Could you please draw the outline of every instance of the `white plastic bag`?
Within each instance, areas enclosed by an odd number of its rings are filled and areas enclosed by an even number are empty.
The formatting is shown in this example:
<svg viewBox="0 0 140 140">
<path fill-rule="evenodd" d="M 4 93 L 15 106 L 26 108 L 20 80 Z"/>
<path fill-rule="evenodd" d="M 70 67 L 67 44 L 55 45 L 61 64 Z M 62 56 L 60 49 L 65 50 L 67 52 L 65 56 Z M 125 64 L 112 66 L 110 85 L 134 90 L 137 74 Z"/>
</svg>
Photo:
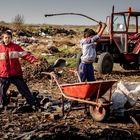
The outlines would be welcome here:
<svg viewBox="0 0 140 140">
<path fill-rule="evenodd" d="M 121 114 L 123 114 L 123 113 L 125 110 L 125 104 L 128 103 L 129 103 L 132 108 L 136 103 L 138 99 L 138 96 L 140 96 L 140 82 L 130 82 L 120 81 L 117 85 L 117 87 L 115 91 L 113 92 L 112 99 L 113 104 L 112 106 L 112 110 L 113 112 L 117 112 Z"/>
<path fill-rule="evenodd" d="M 117 86 L 118 89 L 126 96 L 127 100 L 130 104 L 132 106 L 134 106 L 136 103 L 138 99 L 138 97 L 140 94 L 140 82 L 128 82 L 120 81 Z"/>
</svg>

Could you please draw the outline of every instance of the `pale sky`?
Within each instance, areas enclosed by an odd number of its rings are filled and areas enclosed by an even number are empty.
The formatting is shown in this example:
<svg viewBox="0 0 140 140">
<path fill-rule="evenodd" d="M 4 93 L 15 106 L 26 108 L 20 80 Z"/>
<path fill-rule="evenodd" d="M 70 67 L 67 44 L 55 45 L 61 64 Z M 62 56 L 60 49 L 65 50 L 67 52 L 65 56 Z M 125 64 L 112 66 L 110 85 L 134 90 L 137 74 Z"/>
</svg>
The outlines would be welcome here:
<svg viewBox="0 0 140 140">
<path fill-rule="evenodd" d="M 127 11 L 128 7 L 131 6 L 133 11 L 140 11 L 140 0 L 0 0 L 0 21 L 11 22 L 14 17 L 18 14 L 19 14 L 24 16 L 25 23 L 36 24 L 40 24 L 44 23 L 51 24 L 57 24 L 78 25 L 82 25 L 95 24 L 94 22 L 90 20 L 80 16 L 71 15 L 63 16 L 47 17 L 49 18 L 44 17 L 45 14 L 60 13 L 64 13 L 68 12 L 79 13 L 84 14 L 99 21 L 105 22 L 106 16 L 110 15 L 112 8 L 113 4 L 115 7 L 115 11 Z"/>
</svg>

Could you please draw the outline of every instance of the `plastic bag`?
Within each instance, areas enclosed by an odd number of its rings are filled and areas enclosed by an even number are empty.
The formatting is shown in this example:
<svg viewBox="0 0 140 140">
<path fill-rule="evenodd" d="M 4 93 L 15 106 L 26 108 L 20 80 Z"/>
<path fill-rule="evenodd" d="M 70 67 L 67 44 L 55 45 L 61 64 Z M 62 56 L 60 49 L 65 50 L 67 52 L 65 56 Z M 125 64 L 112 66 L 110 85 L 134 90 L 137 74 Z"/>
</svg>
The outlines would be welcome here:
<svg viewBox="0 0 140 140">
<path fill-rule="evenodd" d="M 115 112 L 119 113 L 123 115 L 123 114 L 125 110 L 125 106 L 128 102 L 130 105 L 130 107 L 133 107 L 136 103 L 138 99 L 138 97 L 140 94 L 140 82 L 130 82 L 120 81 L 117 85 L 117 87 L 115 91 L 113 92 L 112 99 L 113 104 L 112 107 L 113 112 Z"/>
</svg>

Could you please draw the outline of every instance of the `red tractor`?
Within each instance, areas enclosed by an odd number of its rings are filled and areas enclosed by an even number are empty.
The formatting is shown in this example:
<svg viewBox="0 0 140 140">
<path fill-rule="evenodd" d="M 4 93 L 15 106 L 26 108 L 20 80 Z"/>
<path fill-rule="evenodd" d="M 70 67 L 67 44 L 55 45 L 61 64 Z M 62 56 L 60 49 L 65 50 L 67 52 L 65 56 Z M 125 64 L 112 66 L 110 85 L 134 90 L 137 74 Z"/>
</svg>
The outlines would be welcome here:
<svg viewBox="0 0 140 140">
<path fill-rule="evenodd" d="M 97 57 L 96 61 L 98 64 L 98 71 L 103 74 L 107 73 L 111 73 L 113 68 L 113 63 L 119 63 L 121 67 L 122 67 L 127 70 L 133 70 L 140 69 L 140 12 L 133 11 L 130 6 L 128 10 L 129 11 L 121 12 L 115 12 L 114 9 L 114 5 L 112 8 L 112 14 L 106 18 L 106 22 L 107 26 L 106 29 L 106 33 L 102 35 L 100 39 L 96 43 L 97 48 L 96 46 Z M 82 14 L 70 13 L 63 13 L 59 14 L 53 14 L 45 15 L 45 17 L 49 16 L 60 15 L 73 14 L 83 16 L 92 20 L 98 23 L 98 21 L 87 16 Z M 79 54 L 77 60 L 78 65 L 77 68 L 79 66 L 80 58 L 81 54 Z"/>
<path fill-rule="evenodd" d="M 106 30 L 106 34 L 102 35 L 102 37 L 98 40 L 96 49 L 97 53 L 98 71 L 101 73 L 111 73 L 113 68 L 113 63 L 119 63 L 121 67 L 122 67 L 126 70 L 133 70 L 140 69 L 140 12 L 132 11 L 131 7 L 130 9 L 129 7 L 128 11 L 122 12 L 114 12 L 114 8 L 113 6 L 111 16 L 107 16 L 106 21 L 107 26 Z"/>
</svg>

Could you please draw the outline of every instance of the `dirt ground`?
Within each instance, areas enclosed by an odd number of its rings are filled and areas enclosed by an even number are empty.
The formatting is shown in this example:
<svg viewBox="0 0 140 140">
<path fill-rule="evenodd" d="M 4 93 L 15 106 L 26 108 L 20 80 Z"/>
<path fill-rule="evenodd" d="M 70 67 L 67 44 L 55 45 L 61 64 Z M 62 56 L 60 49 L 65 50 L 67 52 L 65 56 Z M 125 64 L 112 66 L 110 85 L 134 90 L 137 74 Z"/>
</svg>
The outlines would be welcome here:
<svg viewBox="0 0 140 140">
<path fill-rule="evenodd" d="M 76 139 L 88 140 L 92 139 L 105 140 L 118 140 L 122 139 L 131 140 L 136 140 L 140 139 L 140 128 L 139 124 L 140 117 L 139 110 L 129 113 L 129 117 L 123 118 L 116 118 L 110 115 L 105 122 L 95 122 L 89 114 L 85 109 L 77 109 L 70 111 L 66 117 L 62 117 L 61 104 L 59 105 L 61 106 L 54 110 L 49 111 L 44 109 L 40 109 L 37 111 L 31 111 L 29 108 L 18 112 L 12 112 L 10 109 L 5 112 L 0 112 L 0 138 L 6 140 L 12 139 L 17 140 L 21 139 L 25 140 L 44 140 L 48 139 L 53 140 L 53 139 L 58 140 L 64 140 L 62 139 L 69 140 Z M 50 86 L 50 78 L 40 73 L 41 71 L 45 71 L 44 65 L 38 66 L 32 66 L 24 67 L 24 76 L 31 91 L 37 91 L 41 96 L 49 98 L 55 102 L 60 103 L 61 99 L 61 95 L 57 85 L 53 82 Z M 96 63 L 95 66 L 95 74 L 96 80 L 115 80 L 119 81 L 122 80 L 134 82 L 139 82 L 140 76 L 140 71 L 126 71 L 122 69 L 119 65 L 115 65 L 112 73 L 104 75 L 100 74 L 96 71 Z M 56 72 L 59 84 L 66 83 L 73 83 L 77 82 L 77 77 L 70 72 L 68 67 L 62 69 L 56 68 L 55 71 Z M 13 84 L 10 88 L 10 90 L 16 90 Z M 75 103 L 75 106 L 83 105 Z M 116 84 L 112 87 L 115 88 Z"/>
<path fill-rule="evenodd" d="M 139 113 L 134 112 L 133 114 L 134 120 L 129 119 L 125 118 L 115 118 L 111 116 L 104 122 L 95 122 L 89 114 L 85 112 L 85 109 L 80 110 L 80 109 L 73 110 L 68 114 L 66 118 L 62 117 L 62 113 L 60 108 L 54 111 L 50 111 L 41 110 L 34 112 L 26 112 L 21 112 L 13 113 L 9 110 L 0 114 L 1 119 L 0 122 L 0 135 L 1 139 L 27 139 L 34 140 L 38 139 L 42 140 L 49 139 L 74 139 L 76 138 L 85 139 L 114 140 L 124 139 L 131 140 L 137 140 L 140 138 L 139 115 Z M 25 77 L 27 78 L 27 82 L 31 90 L 37 90 L 42 95 L 47 97 L 50 96 L 55 101 L 61 100 L 61 95 L 57 86 L 54 82 L 50 88 L 50 86 L 48 77 L 41 77 L 35 78 L 33 72 L 28 68 L 26 72 Z M 111 80 L 109 79 L 132 81 L 139 81 L 140 75 L 140 71 L 113 71 L 113 73 L 109 75 L 103 75 L 95 72 L 96 79 L 99 80 Z M 73 76 L 68 70 L 68 69 L 64 67 L 62 76 L 58 78 L 59 83 L 73 83 L 77 81 L 77 77 Z M 30 77 L 30 73 L 32 74 L 32 78 Z M 60 69 L 55 70 L 59 71 Z"/>
</svg>

